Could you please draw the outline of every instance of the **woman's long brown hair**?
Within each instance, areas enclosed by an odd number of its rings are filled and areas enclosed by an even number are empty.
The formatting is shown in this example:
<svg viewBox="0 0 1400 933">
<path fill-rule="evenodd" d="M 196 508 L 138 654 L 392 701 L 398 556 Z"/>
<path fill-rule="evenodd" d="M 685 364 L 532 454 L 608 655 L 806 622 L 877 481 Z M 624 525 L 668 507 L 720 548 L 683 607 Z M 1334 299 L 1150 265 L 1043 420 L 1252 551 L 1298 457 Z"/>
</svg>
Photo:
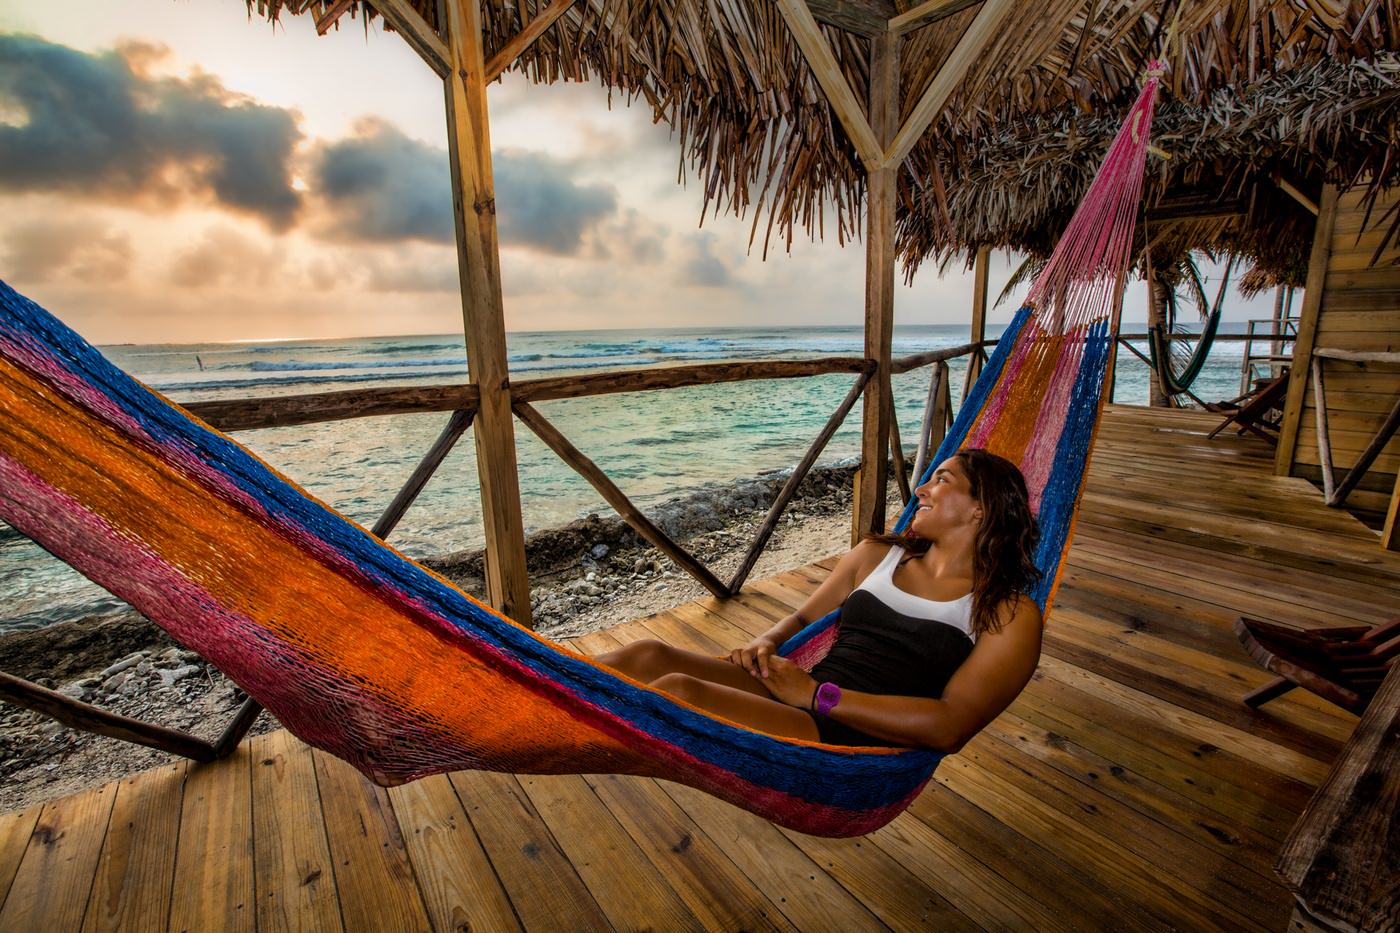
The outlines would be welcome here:
<svg viewBox="0 0 1400 933">
<path fill-rule="evenodd" d="M 974 539 L 971 629 L 975 636 L 1001 629 L 1001 607 L 1009 602 L 1012 606 L 1032 589 L 1042 576 L 1034 561 L 1040 535 L 1023 475 L 1017 466 L 1004 458 L 979 448 L 967 448 L 954 455 L 969 479 L 970 493 L 982 508 L 982 518 Z M 908 535 L 874 535 L 870 539 L 904 547 L 908 558 L 923 556 L 932 545 L 928 540 Z"/>
</svg>

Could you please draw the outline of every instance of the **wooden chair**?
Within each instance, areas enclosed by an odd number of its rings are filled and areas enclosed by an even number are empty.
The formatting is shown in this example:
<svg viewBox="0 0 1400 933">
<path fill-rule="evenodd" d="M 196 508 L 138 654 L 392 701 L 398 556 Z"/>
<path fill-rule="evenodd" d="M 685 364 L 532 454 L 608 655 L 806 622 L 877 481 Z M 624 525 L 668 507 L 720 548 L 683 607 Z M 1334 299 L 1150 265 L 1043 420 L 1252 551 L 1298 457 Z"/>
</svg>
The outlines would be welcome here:
<svg viewBox="0 0 1400 933">
<path fill-rule="evenodd" d="M 1238 424 L 1238 434 L 1251 432 L 1267 441 L 1272 445 L 1276 445 L 1283 404 L 1287 394 L 1289 381 L 1289 370 L 1285 367 L 1278 377 L 1233 401 L 1216 406 L 1218 411 L 1228 411 L 1228 416 L 1206 436 L 1211 439 L 1231 424 Z"/>
<path fill-rule="evenodd" d="M 1279 675 L 1278 679 L 1246 695 L 1242 700 L 1249 706 L 1256 707 L 1300 686 L 1358 715 L 1362 714 L 1400 653 L 1400 617 L 1377 627 L 1361 626 L 1339 628 L 1302 630 L 1242 617 L 1235 624 L 1234 629 L 1244 647 L 1261 666 Z"/>
</svg>

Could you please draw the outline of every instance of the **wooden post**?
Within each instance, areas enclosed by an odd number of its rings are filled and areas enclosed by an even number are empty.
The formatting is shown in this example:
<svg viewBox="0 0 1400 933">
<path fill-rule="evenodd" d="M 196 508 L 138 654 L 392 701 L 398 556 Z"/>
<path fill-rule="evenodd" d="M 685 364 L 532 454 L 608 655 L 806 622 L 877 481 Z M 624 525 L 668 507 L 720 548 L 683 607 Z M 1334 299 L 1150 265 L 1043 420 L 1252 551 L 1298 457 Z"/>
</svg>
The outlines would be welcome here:
<svg viewBox="0 0 1400 933">
<path fill-rule="evenodd" d="M 1297 443 L 1316 333 L 1337 211 L 1338 193 L 1336 186 L 1326 185 L 1323 190 L 1308 270 L 1303 303 L 1294 347 L 1289 387 L 1275 459 L 1275 475 L 1290 476 Z"/>
<path fill-rule="evenodd" d="M 506 346 L 479 4 L 472 0 L 446 0 L 445 37 L 451 68 L 444 82 L 456 232 L 470 382 L 479 389 L 480 403 L 474 426 L 486 551 L 485 570 L 488 601 L 494 608 L 526 626 L 531 619 Z"/>
<path fill-rule="evenodd" d="M 1397 480 L 1392 493 L 1382 533 L 1381 544 L 1384 549 L 1395 551 L 1400 551 L 1400 475 L 1397 475 Z"/>
<path fill-rule="evenodd" d="M 865 307 L 865 356 L 876 364 L 873 376 L 866 388 L 864 400 L 861 467 L 857 475 L 852 530 L 852 545 L 867 533 L 884 532 L 886 524 L 886 489 L 891 385 L 890 379 L 893 315 L 895 244 L 895 219 L 898 165 L 867 170 L 867 248 Z M 897 128 L 899 116 L 899 39 L 890 33 L 871 40 L 870 114 L 872 127 L 881 147 L 888 146 Z"/>
<path fill-rule="evenodd" d="M 1276 287 L 1275 301 L 1273 317 L 1273 337 L 1270 344 L 1270 355 L 1276 357 L 1282 354 L 1285 295 L 1288 286 L 1280 284 Z M 1277 361 L 1271 361 L 1270 366 L 1271 377 L 1276 379 L 1280 365 Z"/>
<path fill-rule="evenodd" d="M 1147 323 L 1149 334 L 1153 327 L 1165 328 L 1164 298 L 1163 294 L 1165 287 L 1158 281 L 1149 257 L 1147 281 L 1148 304 Z M 1149 406 L 1154 407 L 1166 407 L 1170 404 L 1162 388 L 1162 380 L 1157 372 L 1149 371 Z M 1158 359 L 1158 366 L 1170 366 L 1170 359 Z"/>
<path fill-rule="evenodd" d="M 976 254 L 974 264 L 974 288 L 971 319 L 970 342 L 980 344 L 986 339 L 986 318 L 988 302 L 989 265 L 990 247 L 980 247 Z M 980 373 L 984 354 L 980 352 L 970 356 L 964 382 L 963 393 L 964 400 Z"/>
<path fill-rule="evenodd" d="M 1395 846 L 1395 802 L 1400 799 L 1400 666 L 1393 665 L 1339 756 L 1283 845 L 1275 868 L 1309 916 L 1322 919 L 1321 928 L 1343 930 L 1394 930 L 1400 910 L 1400 847 Z"/>
</svg>

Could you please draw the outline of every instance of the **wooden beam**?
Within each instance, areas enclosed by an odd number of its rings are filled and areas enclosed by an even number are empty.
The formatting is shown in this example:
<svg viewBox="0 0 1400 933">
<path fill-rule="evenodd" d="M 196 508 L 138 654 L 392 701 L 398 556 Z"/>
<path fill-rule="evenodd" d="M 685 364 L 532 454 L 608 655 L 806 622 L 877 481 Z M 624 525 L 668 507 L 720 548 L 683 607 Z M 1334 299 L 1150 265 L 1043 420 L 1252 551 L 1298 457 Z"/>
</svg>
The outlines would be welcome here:
<svg viewBox="0 0 1400 933">
<path fill-rule="evenodd" d="M 1320 213 L 1320 206 L 1299 189 L 1279 175 L 1275 180 L 1279 188 L 1292 197 L 1306 209 L 1316 216 Z"/>
<path fill-rule="evenodd" d="M 913 474 L 915 487 L 922 485 L 922 477 L 928 466 L 929 459 L 937 450 L 936 444 L 940 444 L 946 432 L 947 411 L 942 400 L 948 397 L 947 381 L 949 374 L 948 364 L 940 362 L 932 372 L 922 421 Z"/>
<path fill-rule="evenodd" d="M 1334 495 L 1327 500 L 1329 506 L 1340 506 L 1359 483 L 1368 469 L 1400 428 L 1400 398 L 1398 398 L 1382 425 L 1352 465 L 1347 474 L 1338 485 Z"/>
<path fill-rule="evenodd" d="M 421 492 L 456 443 L 473 422 L 473 412 L 459 411 L 453 413 L 444 429 L 389 505 L 373 526 L 371 533 L 382 540 L 386 539 Z"/>
<path fill-rule="evenodd" d="M 855 148 L 862 162 L 868 170 L 879 166 L 883 149 L 843 73 L 805 0 L 775 0 L 778 8 L 835 114 Z M 871 42 L 882 41 L 883 33 Z"/>
<path fill-rule="evenodd" d="M 974 288 L 970 332 L 971 341 L 981 347 L 986 338 L 986 318 L 988 307 L 989 266 L 990 246 L 978 248 L 974 262 Z M 978 351 L 969 359 L 963 386 L 963 398 L 967 397 L 968 392 L 979 376 L 985 355 Z"/>
<path fill-rule="evenodd" d="M 887 398 L 890 435 L 889 440 L 893 468 L 902 504 L 907 504 L 913 494 L 907 473 L 908 464 L 903 449 L 897 416 L 892 395 L 888 395 Z"/>
<path fill-rule="evenodd" d="M 853 545 L 864 535 L 886 531 L 886 493 L 888 440 L 890 432 L 891 358 L 894 294 L 895 228 L 898 173 L 894 167 L 880 167 L 867 173 L 866 289 L 865 294 L 865 356 L 875 364 L 874 374 L 864 393 L 861 465 L 856 477 L 851 540 Z M 871 41 L 870 85 L 872 126 L 881 147 L 889 140 L 899 120 L 899 39 L 888 33 Z"/>
<path fill-rule="evenodd" d="M 1389 364 L 1400 363 L 1400 352 L 1390 351 L 1355 351 L 1331 348 L 1316 348 L 1311 352 L 1314 357 L 1340 360 L 1361 363 L 1384 363 Z"/>
<path fill-rule="evenodd" d="M 944 106 L 954 90 L 966 75 L 968 71 L 998 35 L 1004 18 L 1019 5 L 1013 0 L 985 0 L 984 5 L 963 35 L 946 62 L 935 76 L 884 154 L 882 164 L 887 167 L 898 167 Z"/>
<path fill-rule="evenodd" d="M 439 77 L 445 79 L 451 71 L 450 56 L 446 43 L 410 4 L 407 0 L 367 0 L 394 30 L 400 33 L 408 44 Z"/>
<path fill-rule="evenodd" d="M 444 6 L 451 70 L 445 82 L 454 213 L 470 384 L 479 388 L 479 404 L 474 426 L 485 544 L 485 574 L 488 601 L 494 608 L 525 626 L 530 624 L 531 614 L 505 334 L 496 215 L 479 3 L 474 0 L 447 0 Z"/>
<path fill-rule="evenodd" d="M 1337 929 L 1381 930 L 1394 928 L 1400 896 L 1400 846 L 1396 846 L 1396 803 L 1400 798 L 1400 664 L 1393 664 L 1343 750 L 1283 845 L 1276 868 L 1308 912 Z"/>
<path fill-rule="evenodd" d="M 590 483 L 595 489 L 637 533 L 697 580 L 718 598 L 726 598 L 733 594 L 706 566 L 686 551 L 642 513 L 593 461 L 580 451 L 534 408 L 523 402 L 516 402 L 514 409 L 516 415 L 569 466 Z"/>
<path fill-rule="evenodd" d="M 318 35 L 325 35 L 338 21 L 341 16 L 348 11 L 353 4 L 353 0 L 335 0 L 316 17 L 315 26 Z"/>
<path fill-rule="evenodd" d="M 1188 220 L 1218 219 L 1224 217 L 1242 216 L 1247 213 L 1249 206 L 1248 199 L 1222 199 L 1208 194 L 1194 195 L 1165 198 L 1144 213 L 1144 223 L 1155 224 Z"/>
<path fill-rule="evenodd" d="M 871 369 L 866 360 L 859 357 L 836 357 L 810 360 L 776 360 L 702 364 L 524 380 L 513 385 L 513 399 L 529 402 L 658 389 L 665 389 L 758 379 L 780 379 L 840 373 L 861 373 Z"/>
<path fill-rule="evenodd" d="M 1333 503 L 1335 492 L 1334 469 L 1330 445 L 1330 434 L 1326 401 L 1324 375 L 1321 359 L 1314 357 L 1310 366 L 1313 383 L 1316 439 L 1323 482 L 1324 500 L 1329 504 Z"/>
<path fill-rule="evenodd" d="M 496 53 L 485 67 L 485 79 L 489 82 L 495 80 L 561 16 L 573 5 L 574 0 L 553 0 L 548 8 L 538 15 Z"/>
<path fill-rule="evenodd" d="M 477 388 L 469 385 L 441 385 L 436 386 L 359 389 L 288 396 L 221 400 L 186 403 L 184 409 L 219 430 L 227 432 L 308 424 L 362 417 L 444 411 L 475 411 L 478 400 Z"/>
<path fill-rule="evenodd" d="M 836 431 L 846 418 L 868 382 L 869 374 L 865 373 L 858 377 L 844 400 L 831 416 L 802 459 L 793 470 L 771 506 L 744 559 L 727 586 L 732 593 L 737 593 L 752 570 L 773 532 L 783 512 L 809 471 Z"/>
<path fill-rule="evenodd" d="M 887 32 L 889 20 L 898 12 L 894 4 L 888 0 L 809 0 L 808 6 L 814 19 L 823 24 L 830 25 L 861 36 L 873 37 Z"/>
<path fill-rule="evenodd" d="M 1393 551 L 1400 551 L 1400 474 L 1397 474 L 1397 478 L 1392 492 L 1386 517 L 1382 530 L 1381 541 L 1382 548 Z"/>
<path fill-rule="evenodd" d="M 0 671 L 0 700 L 40 713 L 72 728 L 141 745 L 202 762 L 215 761 L 215 748 L 211 743 L 183 732 L 110 712 Z"/>
<path fill-rule="evenodd" d="M 890 18 L 888 25 L 889 31 L 900 37 L 911 31 L 949 17 L 974 5 L 981 0 L 924 0 L 926 1 L 904 13 Z"/>
<path fill-rule="evenodd" d="M 968 343 L 957 347 L 947 348 L 910 355 L 892 360 L 890 370 L 892 374 L 896 375 L 939 362 L 945 362 L 966 355 L 973 354 L 979 349 L 979 345 L 975 343 Z"/>
<path fill-rule="evenodd" d="M 1330 259 L 1332 238 L 1338 209 L 1338 191 L 1335 185 L 1326 185 L 1323 190 L 1310 258 L 1303 300 L 1293 354 L 1293 378 L 1290 382 L 1275 459 L 1275 475 L 1291 475 L 1306 394 L 1307 377 L 1310 369 L 1328 264 Z"/>
</svg>

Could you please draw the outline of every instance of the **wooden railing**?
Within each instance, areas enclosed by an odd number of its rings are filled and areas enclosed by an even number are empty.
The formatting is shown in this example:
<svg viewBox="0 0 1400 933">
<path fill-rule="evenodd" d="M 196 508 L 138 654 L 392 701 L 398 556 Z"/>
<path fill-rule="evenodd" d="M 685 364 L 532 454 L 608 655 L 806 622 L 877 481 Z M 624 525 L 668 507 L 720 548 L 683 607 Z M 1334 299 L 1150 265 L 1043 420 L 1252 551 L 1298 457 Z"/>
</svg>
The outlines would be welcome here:
<svg viewBox="0 0 1400 933">
<path fill-rule="evenodd" d="M 797 489 L 867 386 L 875 364 L 859 356 L 806 360 L 780 360 L 703 364 L 522 380 L 511 384 L 512 409 L 518 418 L 607 501 L 630 527 L 713 593 L 723 599 L 738 591 L 762 552 Z M 533 406 L 534 402 L 752 380 L 800 378 L 843 373 L 855 374 L 854 384 L 807 450 L 780 491 L 734 576 L 726 583 L 650 520 L 606 474 Z M 364 389 L 290 396 L 198 402 L 187 405 L 187 410 L 221 430 L 234 431 L 316 423 L 359 417 L 442 411 L 454 412 L 452 419 L 372 530 L 382 538 L 387 536 L 470 425 L 478 401 L 475 388 L 466 384 L 425 387 Z M 891 361 L 893 375 L 931 365 L 936 366 L 931 393 L 941 391 L 938 422 L 944 427 L 949 416 L 947 361 L 974 354 L 981 360 L 982 344 L 970 344 L 918 354 Z M 906 502 L 910 494 L 898 429 L 892 418 L 891 447 L 902 494 Z M 936 429 L 926 417 L 919 448 L 925 452 Z"/>
</svg>

